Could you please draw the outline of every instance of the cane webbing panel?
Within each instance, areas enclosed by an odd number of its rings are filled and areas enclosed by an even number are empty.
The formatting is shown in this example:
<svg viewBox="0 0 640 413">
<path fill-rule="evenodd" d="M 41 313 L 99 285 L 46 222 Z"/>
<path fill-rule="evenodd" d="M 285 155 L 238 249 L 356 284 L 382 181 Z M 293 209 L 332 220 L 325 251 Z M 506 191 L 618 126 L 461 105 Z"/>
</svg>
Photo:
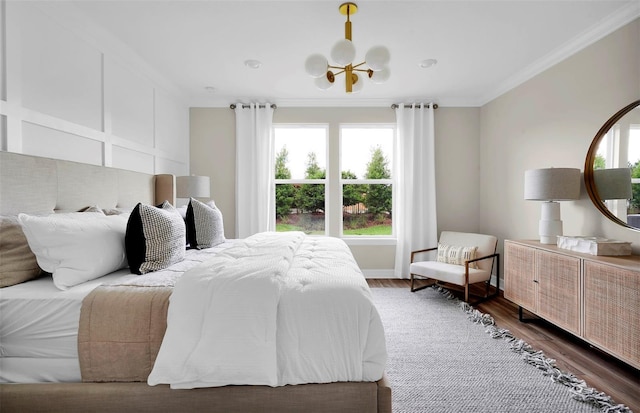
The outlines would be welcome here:
<svg viewBox="0 0 640 413">
<path fill-rule="evenodd" d="M 536 254 L 537 279 L 538 283 L 538 315 L 576 334 L 580 334 L 580 258 L 538 250 Z"/>
<path fill-rule="evenodd" d="M 535 278 L 535 263 L 534 256 L 535 250 L 532 248 L 505 241 L 504 245 L 505 255 L 505 267 L 504 274 L 505 284 L 504 297 L 529 310 L 535 312 L 537 309 L 535 296 L 536 293 L 534 280 Z"/>
<path fill-rule="evenodd" d="M 640 313 L 637 308 L 640 298 L 640 273 L 638 272 L 586 260 L 584 264 L 584 275 L 585 293 L 584 298 L 585 328 L 584 337 L 592 343 L 605 348 L 636 367 L 640 368 Z"/>
</svg>

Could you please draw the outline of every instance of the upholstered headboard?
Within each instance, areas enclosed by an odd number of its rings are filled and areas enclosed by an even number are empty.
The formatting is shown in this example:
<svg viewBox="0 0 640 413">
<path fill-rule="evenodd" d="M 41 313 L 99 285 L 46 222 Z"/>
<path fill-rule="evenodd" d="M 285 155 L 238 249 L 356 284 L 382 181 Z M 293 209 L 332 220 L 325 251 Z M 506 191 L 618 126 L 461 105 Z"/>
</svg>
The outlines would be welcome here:
<svg viewBox="0 0 640 413">
<path fill-rule="evenodd" d="M 22 212 L 30 213 L 39 212 L 63 212 L 76 211 L 89 206 L 98 206 L 102 208 L 119 208 L 134 207 L 138 202 L 158 204 L 167 199 L 175 206 L 175 175 L 154 175 L 106 167 L 5 152 L 0 152 L 0 215 L 7 215 Z"/>
</svg>

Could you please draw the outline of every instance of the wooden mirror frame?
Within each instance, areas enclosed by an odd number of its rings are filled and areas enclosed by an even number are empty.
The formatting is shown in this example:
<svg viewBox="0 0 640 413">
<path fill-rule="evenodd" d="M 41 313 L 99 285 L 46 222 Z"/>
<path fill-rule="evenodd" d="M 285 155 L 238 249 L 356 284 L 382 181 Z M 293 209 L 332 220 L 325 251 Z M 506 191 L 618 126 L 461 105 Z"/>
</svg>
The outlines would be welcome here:
<svg viewBox="0 0 640 413">
<path fill-rule="evenodd" d="M 600 129 L 595 136 L 588 150 L 585 162 L 584 171 L 584 181 L 587 192 L 591 200 L 598 210 L 606 217 L 617 224 L 636 231 L 640 231 L 640 228 L 636 228 L 621 220 L 610 211 L 601 200 L 596 187 L 594 179 L 594 162 L 596 157 L 599 144 L 604 137 L 615 124 L 625 115 L 640 105 L 640 100 L 636 100 L 615 113 Z"/>
</svg>

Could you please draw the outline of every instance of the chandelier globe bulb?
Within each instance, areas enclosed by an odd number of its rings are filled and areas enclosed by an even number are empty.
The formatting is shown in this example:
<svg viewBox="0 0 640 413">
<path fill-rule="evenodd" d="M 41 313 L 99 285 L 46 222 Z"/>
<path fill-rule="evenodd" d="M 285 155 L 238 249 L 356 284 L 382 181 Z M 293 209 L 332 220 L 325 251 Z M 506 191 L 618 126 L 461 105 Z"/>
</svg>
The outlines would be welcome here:
<svg viewBox="0 0 640 413">
<path fill-rule="evenodd" d="M 333 83 L 329 81 L 328 77 L 326 75 L 324 76 L 317 77 L 314 79 L 314 83 L 317 88 L 322 90 L 326 90 L 330 88 L 333 84 Z"/>
<path fill-rule="evenodd" d="M 387 48 L 383 46 L 374 46 L 366 53 L 365 57 L 365 61 L 371 70 L 376 71 L 383 70 L 385 66 L 390 60 L 390 54 Z"/>
<path fill-rule="evenodd" d="M 371 76 L 371 80 L 373 83 L 380 84 L 385 82 L 389 79 L 390 75 L 390 71 L 388 67 L 387 68 L 386 66 L 381 69 L 373 72 Z"/>
<path fill-rule="evenodd" d="M 323 55 L 319 54 L 312 54 L 306 59 L 305 64 L 305 69 L 307 74 L 315 78 L 317 78 L 326 75 L 328 68 L 328 60 Z"/>
<path fill-rule="evenodd" d="M 334 45 L 331 51 L 331 57 L 333 61 L 340 65 L 347 65 L 351 63 L 355 57 L 356 52 L 355 47 L 351 41 L 347 39 L 341 39 Z"/>
<path fill-rule="evenodd" d="M 355 81 L 352 85 L 352 93 L 357 93 L 361 91 L 363 89 L 364 83 L 361 76 L 358 76 L 358 75 L 354 73 L 353 75 L 355 79 Z"/>
</svg>

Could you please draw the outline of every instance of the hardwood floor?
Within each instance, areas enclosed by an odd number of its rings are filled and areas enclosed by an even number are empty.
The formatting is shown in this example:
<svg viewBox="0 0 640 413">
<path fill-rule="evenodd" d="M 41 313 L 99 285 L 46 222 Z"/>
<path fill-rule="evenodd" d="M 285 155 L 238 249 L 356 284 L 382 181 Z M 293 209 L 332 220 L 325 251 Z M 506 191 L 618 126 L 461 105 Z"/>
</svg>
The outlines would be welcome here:
<svg viewBox="0 0 640 413">
<path fill-rule="evenodd" d="M 557 367 L 565 372 L 573 373 L 577 377 L 585 381 L 587 385 L 607 394 L 617 403 L 625 405 L 635 412 L 640 413 L 640 371 L 604 353 L 572 335 L 542 320 L 525 323 L 518 321 L 518 306 L 500 296 L 475 306 L 481 312 L 490 314 L 494 319 L 497 326 L 510 330 L 517 337 L 525 341 L 535 349 L 543 351 L 546 357 L 555 359 Z M 409 294 L 409 280 L 391 279 L 368 279 L 371 288 L 406 288 Z M 530 318 L 536 317 L 525 312 L 525 317 Z"/>
</svg>

